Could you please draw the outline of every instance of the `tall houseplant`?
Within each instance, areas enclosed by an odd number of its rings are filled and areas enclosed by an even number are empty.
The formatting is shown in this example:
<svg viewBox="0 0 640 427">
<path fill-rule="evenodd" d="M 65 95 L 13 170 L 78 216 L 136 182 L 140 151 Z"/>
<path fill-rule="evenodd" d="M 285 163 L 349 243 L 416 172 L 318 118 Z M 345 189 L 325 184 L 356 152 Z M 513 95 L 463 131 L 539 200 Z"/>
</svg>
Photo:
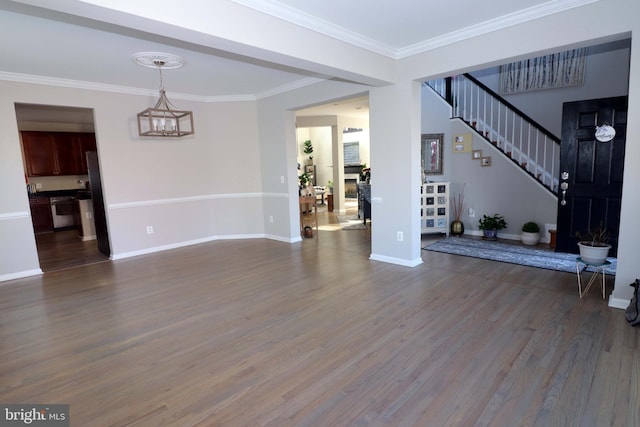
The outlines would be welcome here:
<svg viewBox="0 0 640 427">
<path fill-rule="evenodd" d="M 312 166 L 313 162 L 313 157 L 312 155 L 314 150 L 313 147 L 311 140 L 305 140 L 304 142 L 304 146 L 303 151 L 308 157 L 307 164 Z"/>
</svg>

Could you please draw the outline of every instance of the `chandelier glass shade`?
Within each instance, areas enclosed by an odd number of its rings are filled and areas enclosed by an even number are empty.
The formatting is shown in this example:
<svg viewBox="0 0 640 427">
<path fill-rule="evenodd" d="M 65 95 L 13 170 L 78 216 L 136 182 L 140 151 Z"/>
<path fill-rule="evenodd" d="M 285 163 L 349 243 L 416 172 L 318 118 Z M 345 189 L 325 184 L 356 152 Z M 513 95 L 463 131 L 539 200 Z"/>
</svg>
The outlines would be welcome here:
<svg viewBox="0 0 640 427">
<path fill-rule="evenodd" d="M 159 98 L 155 105 L 137 114 L 137 119 L 139 136 L 164 137 L 179 137 L 194 134 L 194 130 L 193 115 L 191 111 L 181 110 L 174 107 L 168 99 L 164 88 L 162 76 L 162 68 L 165 62 L 161 59 L 155 59 L 151 62 L 157 66 L 160 74 L 160 85 Z"/>
</svg>

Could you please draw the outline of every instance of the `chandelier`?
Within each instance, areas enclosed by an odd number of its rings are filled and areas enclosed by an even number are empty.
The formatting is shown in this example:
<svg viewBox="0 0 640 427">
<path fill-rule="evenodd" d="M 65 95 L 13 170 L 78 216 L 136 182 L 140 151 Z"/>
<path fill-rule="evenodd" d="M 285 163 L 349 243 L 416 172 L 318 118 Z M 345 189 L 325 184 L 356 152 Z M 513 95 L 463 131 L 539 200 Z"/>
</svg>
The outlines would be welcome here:
<svg viewBox="0 0 640 427">
<path fill-rule="evenodd" d="M 170 54 L 156 53 L 150 53 L 141 53 L 133 55 L 133 60 L 140 65 L 149 68 L 157 68 L 160 76 L 160 83 L 159 98 L 155 105 L 137 114 L 137 119 L 139 136 L 166 137 L 179 137 L 194 134 L 193 116 L 191 111 L 179 110 L 168 99 L 164 88 L 162 71 L 163 67 L 166 69 L 180 68 L 183 64 L 182 58 Z"/>
</svg>

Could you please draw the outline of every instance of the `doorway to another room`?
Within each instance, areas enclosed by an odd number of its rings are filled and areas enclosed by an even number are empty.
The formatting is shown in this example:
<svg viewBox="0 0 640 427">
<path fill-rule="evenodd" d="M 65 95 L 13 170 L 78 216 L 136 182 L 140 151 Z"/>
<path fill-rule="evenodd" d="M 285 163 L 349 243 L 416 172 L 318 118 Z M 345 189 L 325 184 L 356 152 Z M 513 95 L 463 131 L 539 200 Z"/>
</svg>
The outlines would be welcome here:
<svg viewBox="0 0 640 427">
<path fill-rule="evenodd" d="M 35 239 L 41 270 L 45 273 L 92 263 L 107 261 L 110 255 L 106 222 L 99 220 L 104 217 L 104 207 L 102 203 L 101 184 L 99 169 L 97 165 L 97 150 L 92 109 L 69 107 L 16 103 L 15 108 L 20 140 L 26 184 Z"/>
</svg>

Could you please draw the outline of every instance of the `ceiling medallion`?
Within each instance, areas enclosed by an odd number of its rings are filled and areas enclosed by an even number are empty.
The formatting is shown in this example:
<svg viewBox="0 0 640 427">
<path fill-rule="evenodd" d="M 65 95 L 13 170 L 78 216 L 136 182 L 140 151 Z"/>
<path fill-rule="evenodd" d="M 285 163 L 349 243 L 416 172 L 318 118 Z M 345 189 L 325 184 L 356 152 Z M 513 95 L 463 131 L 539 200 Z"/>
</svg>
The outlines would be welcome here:
<svg viewBox="0 0 640 427">
<path fill-rule="evenodd" d="M 132 55 L 132 60 L 139 65 L 147 68 L 158 69 L 157 62 L 159 61 L 163 64 L 162 68 L 166 70 L 169 69 L 174 69 L 181 68 L 184 64 L 184 60 L 179 56 L 167 53 L 157 52 L 140 52 Z"/>
<path fill-rule="evenodd" d="M 132 56 L 133 61 L 144 67 L 158 69 L 160 76 L 160 95 L 158 100 L 154 107 L 148 108 L 137 114 L 137 119 L 139 136 L 166 137 L 178 137 L 194 134 L 193 115 L 191 111 L 179 110 L 168 100 L 164 87 L 162 72 L 163 69 L 174 69 L 182 67 L 184 61 L 178 56 L 164 53 L 150 52 L 142 52 Z"/>
</svg>

